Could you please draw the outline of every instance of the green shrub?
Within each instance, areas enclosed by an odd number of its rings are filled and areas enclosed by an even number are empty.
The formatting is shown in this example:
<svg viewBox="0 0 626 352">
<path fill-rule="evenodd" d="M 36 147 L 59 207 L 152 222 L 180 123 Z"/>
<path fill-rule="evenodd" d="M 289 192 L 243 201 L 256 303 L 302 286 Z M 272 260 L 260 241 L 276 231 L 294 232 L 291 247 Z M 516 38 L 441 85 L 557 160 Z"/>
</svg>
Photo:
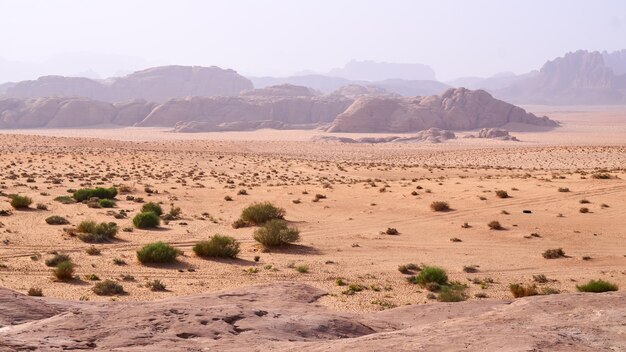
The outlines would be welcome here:
<svg viewBox="0 0 626 352">
<path fill-rule="evenodd" d="M 90 189 L 91 188 L 80 189 L 74 192 L 73 197 L 76 201 L 81 202 L 88 200 L 92 198 L 107 199 L 114 199 L 117 195 L 117 189 L 114 187 L 108 188 L 104 188 L 98 187 L 100 188 Z"/>
<path fill-rule="evenodd" d="M 201 257 L 235 258 L 240 251 L 239 242 L 235 239 L 233 237 L 216 234 L 207 241 L 198 242 L 193 248 L 195 254 Z"/>
<path fill-rule="evenodd" d="M 55 198 L 54 199 L 54 200 L 63 204 L 71 204 L 76 203 L 76 200 L 69 196 L 59 196 Z"/>
<path fill-rule="evenodd" d="M 577 285 L 576 287 L 578 291 L 583 292 L 590 292 L 597 293 L 613 291 L 618 291 L 618 285 L 602 280 L 590 280 L 589 282 L 583 285 Z"/>
<path fill-rule="evenodd" d="M 108 199 L 100 199 L 99 202 L 99 206 L 102 208 L 112 208 L 116 206 L 116 202 L 114 200 Z"/>
<path fill-rule="evenodd" d="M 141 229 L 158 227 L 160 224 L 160 219 L 158 215 L 153 212 L 143 212 L 138 214 L 133 218 L 133 222 L 134 226 Z"/>
<path fill-rule="evenodd" d="M 289 228 L 284 220 L 270 220 L 261 227 L 254 231 L 253 239 L 267 247 L 273 247 L 280 246 L 295 242 L 300 239 L 299 230 L 295 228 Z"/>
<path fill-rule="evenodd" d="M 173 247 L 163 242 L 156 242 L 154 243 L 148 244 L 138 251 L 137 252 L 137 256 L 138 260 L 142 263 L 170 263 L 175 261 L 177 256 L 182 253 Z"/>
<path fill-rule="evenodd" d="M 281 208 L 275 206 L 269 202 L 264 202 L 262 203 L 255 203 L 247 207 L 242 211 L 241 218 L 245 222 L 257 225 L 261 225 L 271 220 L 283 219 L 285 215 L 285 210 Z"/>
<path fill-rule="evenodd" d="M 450 209 L 449 205 L 447 202 L 441 201 L 435 201 L 430 204 L 431 211 L 432 210 L 438 212 L 449 211 Z"/>
<path fill-rule="evenodd" d="M 555 259 L 563 257 L 565 257 L 565 252 L 560 248 L 556 249 L 549 249 L 545 251 L 544 252 L 542 255 L 544 258 L 549 259 Z"/>
<path fill-rule="evenodd" d="M 62 281 L 67 281 L 72 279 L 73 278 L 74 270 L 74 265 L 70 260 L 66 260 L 59 263 L 53 271 L 54 276 L 58 279 Z"/>
<path fill-rule="evenodd" d="M 426 266 L 422 268 L 419 274 L 411 279 L 412 282 L 419 284 L 423 286 L 430 283 L 435 283 L 441 285 L 446 285 L 448 282 L 448 278 L 447 274 L 445 270 L 441 268 L 433 266 Z"/>
<path fill-rule="evenodd" d="M 55 254 L 54 257 L 50 258 L 45 261 L 45 265 L 49 267 L 54 267 L 58 266 L 61 262 L 67 261 L 71 261 L 71 259 L 69 255 L 63 254 Z"/>
<path fill-rule="evenodd" d="M 93 243 L 104 242 L 114 239 L 117 234 L 118 230 L 117 224 L 113 222 L 106 223 L 104 222 L 98 224 L 94 221 L 82 221 L 78 226 L 76 230 L 78 233 L 78 237 L 85 242 L 89 243 Z"/>
<path fill-rule="evenodd" d="M 96 295 L 106 296 L 117 295 L 123 294 L 125 292 L 123 286 L 112 280 L 108 279 L 101 282 L 96 283 L 92 289 Z"/>
<path fill-rule="evenodd" d="M 295 268 L 299 273 L 308 273 L 309 271 L 309 267 L 306 265 L 300 265 Z"/>
<path fill-rule="evenodd" d="M 32 203 L 32 199 L 26 196 L 14 195 L 12 197 L 11 195 L 11 200 L 10 205 L 15 209 L 24 209 L 29 207 Z"/>
<path fill-rule="evenodd" d="M 512 284 L 511 284 L 509 288 L 511 292 L 515 298 L 530 296 L 538 295 L 539 294 L 535 285 Z"/>
<path fill-rule="evenodd" d="M 141 211 L 143 213 L 154 212 L 157 216 L 161 216 L 163 214 L 163 210 L 159 204 L 152 202 L 150 202 L 143 205 Z"/>
<path fill-rule="evenodd" d="M 45 219 L 46 223 L 50 225 L 64 225 L 69 224 L 69 221 L 63 217 L 54 215 L 56 216 L 51 216 Z"/>
</svg>

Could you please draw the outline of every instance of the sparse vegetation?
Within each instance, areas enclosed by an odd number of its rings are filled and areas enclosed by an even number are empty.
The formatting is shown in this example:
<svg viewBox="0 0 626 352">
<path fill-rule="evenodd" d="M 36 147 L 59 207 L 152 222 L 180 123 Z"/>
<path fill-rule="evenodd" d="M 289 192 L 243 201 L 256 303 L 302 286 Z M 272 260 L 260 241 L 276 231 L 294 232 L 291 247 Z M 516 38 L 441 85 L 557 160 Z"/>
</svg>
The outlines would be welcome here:
<svg viewBox="0 0 626 352">
<path fill-rule="evenodd" d="M 515 298 L 530 296 L 538 295 L 539 294 L 535 285 L 512 284 L 511 284 L 509 288 L 511 292 Z"/>
<path fill-rule="evenodd" d="M 149 202 L 149 203 L 144 204 L 141 209 L 141 213 L 147 213 L 151 212 L 159 216 L 163 215 L 163 211 L 161 206 L 158 204 L 153 202 Z"/>
<path fill-rule="evenodd" d="M 618 291 L 618 285 L 599 279 L 601 280 L 591 280 L 587 283 L 582 285 L 577 285 L 576 287 L 578 291 L 583 292 L 588 292 L 599 293 L 613 291 Z"/>
<path fill-rule="evenodd" d="M 154 280 L 149 281 L 146 283 L 146 287 L 148 287 L 151 291 L 155 292 L 159 292 L 166 291 L 166 286 L 162 281 L 158 279 L 154 279 Z"/>
<path fill-rule="evenodd" d="M 133 219 L 133 225 L 137 228 L 142 229 L 155 228 L 160 225 L 160 220 L 159 215 L 153 212 L 143 212 L 136 215 Z"/>
<path fill-rule="evenodd" d="M 98 243 L 110 241 L 114 239 L 117 234 L 118 230 L 117 224 L 113 222 L 106 223 L 104 222 L 98 224 L 94 221 L 87 220 L 80 223 L 76 229 L 78 233 L 78 237 L 83 241 L 89 243 Z"/>
<path fill-rule="evenodd" d="M 255 230 L 253 239 L 267 247 L 274 247 L 281 246 L 295 242 L 297 242 L 300 238 L 298 229 L 289 227 L 285 221 L 273 219 L 267 222 L 262 227 Z"/>
<path fill-rule="evenodd" d="M 50 225 L 65 225 L 69 224 L 69 221 L 63 217 L 54 215 L 56 216 L 51 216 L 45 219 L 46 223 Z"/>
<path fill-rule="evenodd" d="M 92 289 L 92 290 L 96 295 L 105 296 L 120 295 L 125 293 L 123 286 L 112 280 L 109 279 L 96 283 Z"/>
<path fill-rule="evenodd" d="M 494 230 L 502 230 L 504 229 L 502 225 L 497 221 L 493 220 L 495 221 L 492 221 L 487 224 L 489 228 L 489 229 Z"/>
<path fill-rule="evenodd" d="M 431 283 L 435 283 L 439 285 L 444 285 L 448 283 L 448 278 L 447 274 L 445 270 L 441 268 L 433 266 L 424 266 L 420 272 L 419 275 L 411 277 L 408 280 L 413 283 L 419 284 L 425 286 Z"/>
<path fill-rule="evenodd" d="M 549 249 L 545 251 L 544 252 L 542 255 L 544 258 L 549 259 L 555 259 L 565 257 L 565 253 L 562 248 L 557 248 L 559 249 Z"/>
<path fill-rule="evenodd" d="M 48 259 L 45 261 L 45 265 L 49 267 L 54 267 L 58 266 L 61 262 L 67 261 L 71 261 L 71 259 L 69 255 L 65 254 L 55 254 L 53 258 Z"/>
<path fill-rule="evenodd" d="M 441 212 L 448 211 L 450 210 L 449 204 L 447 202 L 441 201 L 435 201 L 430 204 L 431 211 L 432 210 L 437 212 Z"/>
<path fill-rule="evenodd" d="M 255 203 L 247 207 L 242 211 L 240 219 L 247 223 L 255 225 L 262 225 L 269 221 L 274 220 L 280 220 L 284 219 L 285 214 L 285 210 L 281 208 L 275 206 L 269 202 L 264 202 L 262 203 Z"/>
<path fill-rule="evenodd" d="M 140 249 L 137 253 L 137 257 L 140 262 L 145 264 L 150 263 L 171 263 L 175 261 L 177 256 L 181 254 L 181 252 L 173 247 L 163 242 L 154 242 L 146 245 Z"/>
<path fill-rule="evenodd" d="M 61 262 L 57 264 L 55 269 L 53 269 L 53 273 L 55 277 L 59 280 L 64 281 L 68 281 L 72 279 L 73 279 L 74 271 L 74 265 L 70 260 L 66 260 Z"/>
<path fill-rule="evenodd" d="M 212 237 L 207 241 L 198 242 L 193 248 L 195 254 L 201 257 L 235 258 L 238 254 L 240 252 L 239 243 L 235 238 L 229 236 L 225 236 L 217 234 Z"/>
<path fill-rule="evenodd" d="M 495 193 L 498 198 L 508 198 L 510 197 L 507 192 L 508 191 L 502 190 L 497 190 Z"/>
<path fill-rule="evenodd" d="M 117 195 L 117 190 L 115 187 L 107 188 L 99 188 L 101 187 L 93 189 L 87 188 L 77 190 L 73 193 L 73 197 L 76 201 L 80 202 L 87 201 L 93 198 L 104 199 L 114 199 Z"/>
<path fill-rule="evenodd" d="M 11 198 L 10 205 L 15 209 L 27 209 L 33 203 L 32 199 L 26 196 L 16 195 L 12 195 Z"/>
<path fill-rule="evenodd" d="M 384 232 L 388 235 L 398 235 L 399 233 L 399 231 L 395 228 L 389 228 Z"/>
</svg>

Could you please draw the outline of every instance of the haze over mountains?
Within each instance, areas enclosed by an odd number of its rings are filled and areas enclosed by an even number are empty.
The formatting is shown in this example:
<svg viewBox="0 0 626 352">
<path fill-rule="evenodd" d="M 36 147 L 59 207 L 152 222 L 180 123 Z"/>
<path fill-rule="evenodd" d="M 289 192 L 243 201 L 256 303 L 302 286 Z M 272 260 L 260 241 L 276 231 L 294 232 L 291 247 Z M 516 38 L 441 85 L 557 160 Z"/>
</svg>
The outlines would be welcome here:
<svg viewBox="0 0 626 352">
<path fill-rule="evenodd" d="M 626 49 L 619 52 L 590 52 L 581 50 L 547 62 L 540 70 L 521 75 L 501 74 L 488 78 L 465 77 L 446 84 L 436 81 L 434 71 L 426 65 L 378 63 L 370 61 L 353 61 L 324 75 L 319 74 L 287 77 L 246 78 L 233 70 L 216 67 L 182 66 L 165 66 L 150 68 L 123 76 L 100 80 L 83 77 L 44 76 L 37 79 L 0 85 L 0 128 L 41 128 L 103 125 L 172 127 L 179 131 L 205 131 L 246 130 L 262 128 L 312 128 L 323 127 L 336 132 L 412 132 L 431 128 L 460 129 L 499 127 L 511 122 L 551 127 L 558 125 L 549 119 L 537 117 L 505 102 L 520 104 L 626 104 Z M 480 90 L 451 89 L 455 86 Z"/>
</svg>

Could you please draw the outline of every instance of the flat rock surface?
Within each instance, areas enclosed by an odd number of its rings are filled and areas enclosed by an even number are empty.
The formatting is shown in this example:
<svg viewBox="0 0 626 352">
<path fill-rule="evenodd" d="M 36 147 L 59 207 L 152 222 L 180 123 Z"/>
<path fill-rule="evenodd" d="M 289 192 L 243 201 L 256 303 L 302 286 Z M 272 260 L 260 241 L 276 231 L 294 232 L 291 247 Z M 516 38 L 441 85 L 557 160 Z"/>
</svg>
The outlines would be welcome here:
<svg viewBox="0 0 626 352">
<path fill-rule="evenodd" d="M 345 350 L 440 351 L 618 351 L 626 349 L 626 294 L 622 292 L 603 294 L 567 294 L 531 297 L 510 301 L 488 300 L 459 303 L 439 303 L 406 306 L 374 313 L 337 313 L 317 303 L 326 292 L 308 285 L 290 282 L 278 282 L 212 293 L 147 302 L 74 302 L 24 296 L 6 289 L 0 289 L 0 351 L 40 350 L 149 351 L 183 350 L 191 351 L 228 350 L 247 351 L 280 350 L 332 351 Z"/>
</svg>

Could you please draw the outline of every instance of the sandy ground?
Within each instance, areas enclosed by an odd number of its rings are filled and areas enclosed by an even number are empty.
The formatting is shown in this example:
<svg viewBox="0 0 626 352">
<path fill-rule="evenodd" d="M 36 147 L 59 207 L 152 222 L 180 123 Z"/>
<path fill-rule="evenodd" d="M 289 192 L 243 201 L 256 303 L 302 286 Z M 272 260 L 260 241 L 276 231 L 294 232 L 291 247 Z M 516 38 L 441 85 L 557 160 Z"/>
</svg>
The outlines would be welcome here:
<svg viewBox="0 0 626 352">
<path fill-rule="evenodd" d="M 536 285 L 573 293 L 576 285 L 599 277 L 626 287 L 625 207 L 626 203 L 626 109 L 562 108 L 531 107 L 532 112 L 544 111 L 564 125 L 552 131 L 521 131 L 512 133 L 523 142 L 511 142 L 462 139 L 439 144 L 371 145 L 307 142 L 321 131 L 268 131 L 192 134 L 176 134 L 156 129 L 108 129 L 1 131 L 0 138 L 0 185 L 2 193 L 28 195 L 49 210 L 14 211 L 0 221 L 0 270 L 0 286 L 24 292 L 33 287 L 42 288 L 45 296 L 77 300 L 111 300 L 94 294 L 88 275 L 120 280 L 128 294 L 112 299 L 124 301 L 149 300 L 282 281 L 304 282 L 332 293 L 319 301 L 332 309 L 343 311 L 373 311 L 395 306 L 428 303 L 428 291 L 409 283 L 397 267 L 402 264 L 435 265 L 445 268 L 452 279 L 467 284 L 470 300 L 479 293 L 491 298 L 511 298 L 510 283 L 533 283 L 533 275 L 543 274 L 550 280 Z M 157 230 L 120 231 L 115 242 L 96 245 L 103 253 L 93 257 L 84 252 L 91 245 L 65 234 L 61 226 L 48 226 L 44 220 L 51 215 L 65 216 L 74 226 L 84 220 L 115 221 L 121 228 L 132 227 L 131 219 L 142 205 L 126 199 L 127 194 L 163 204 L 167 211 L 172 204 L 182 209 L 184 219 L 171 222 Z M 245 206 L 257 201 L 270 201 L 286 209 L 287 219 L 301 230 L 302 242 L 281 250 L 265 251 L 252 240 L 253 228 L 232 229 L 231 225 Z M 117 207 L 111 211 L 129 210 L 129 219 L 115 219 L 107 209 L 92 209 L 83 204 L 64 205 L 53 200 L 73 188 L 119 185 L 131 186 L 132 193 L 118 195 Z M 234 236 L 243 243 L 239 260 L 205 260 L 194 256 L 191 246 L 217 233 Z M 142 245 L 159 240 L 168 242 L 186 253 L 175 266 L 144 266 L 137 261 L 135 253 Z M 55 281 L 44 262 L 53 250 L 71 255 L 81 279 L 66 283 Z M 342 293 L 346 288 L 335 283 L 340 278 L 347 282 L 368 288 L 351 296 Z M 144 286 L 147 280 L 160 279 L 167 285 L 167 292 L 153 292 Z M 542 258 L 544 250 L 562 247 L 568 257 L 550 260 Z M 440 214 L 429 209 L 432 201 L 448 201 L 454 210 Z M 613 179 L 593 179 L 590 175 L 604 168 Z M 497 219 L 506 230 L 490 230 L 486 223 Z M 0 210 L 10 210 L 9 199 L 0 196 Z M 506 190 L 511 198 L 496 198 L 495 190 Z M 309 273 L 298 273 L 293 266 L 308 265 Z M 399 235 L 380 234 L 390 227 L 398 229 Z M 313 203 L 314 194 L 324 194 L 327 198 Z M 122 281 L 123 274 L 134 276 L 134 281 Z M 590 213 L 579 213 L 580 207 L 589 207 Z M 475 266 L 476 272 L 464 272 L 467 266 Z M 115 265 L 114 259 L 121 259 L 127 264 Z M 249 195 L 236 195 L 243 188 Z M 146 186 L 157 191 L 148 195 Z M 557 191 L 566 186 L 571 192 Z"/>
</svg>

